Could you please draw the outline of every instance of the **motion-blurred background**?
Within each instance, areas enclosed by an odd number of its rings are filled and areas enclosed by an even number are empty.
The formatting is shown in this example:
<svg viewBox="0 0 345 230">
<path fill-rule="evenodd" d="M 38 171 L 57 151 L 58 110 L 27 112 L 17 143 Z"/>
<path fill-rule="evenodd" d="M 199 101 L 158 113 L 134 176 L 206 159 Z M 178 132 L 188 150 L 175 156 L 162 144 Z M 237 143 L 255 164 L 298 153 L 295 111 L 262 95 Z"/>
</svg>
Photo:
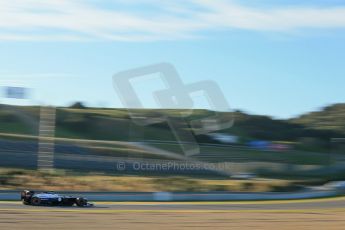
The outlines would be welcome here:
<svg viewBox="0 0 345 230">
<path fill-rule="evenodd" d="M 81 102 L 77 102 L 68 107 L 37 106 L 0 104 L 0 189 L 7 190 L 30 188 L 36 190 L 116 191 L 213 191 L 252 192 L 297 191 L 311 185 L 321 185 L 331 181 L 345 179 L 345 139 L 340 138 L 345 135 L 345 104 L 336 104 L 290 119 L 274 119 L 268 116 L 252 115 L 241 111 L 221 112 L 221 119 L 228 120 L 234 118 L 235 122 L 233 127 L 218 132 L 195 136 L 200 148 L 200 153 L 193 156 L 185 156 L 167 122 L 146 126 L 137 125 L 131 119 L 127 109 L 96 108 L 88 107 Z M 179 116 L 180 110 L 164 110 L 144 109 L 135 111 L 145 117 L 149 117 L 156 113 L 174 117 Z M 197 109 L 187 118 L 191 120 L 212 115 L 213 111 Z M 9 94 L 16 98 L 22 98 L 23 90 L 3 87 L 8 91 L 16 91 Z"/>
<path fill-rule="evenodd" d="M 340 1 L 279 1 L 263 0 L 250 2 L 241 0 L 165 1 L 148 0 L 140 1 L 114 1 L 110 0 L 12 1 L 0 0 L 0 190 L 17 190 L 25 188 L 39 190 L 124 191 L 239 191 L 255 192 L 296 191 L 312 185 L 322 185 L 330 181 L 345 180 L 345 125 L 344 70 L 345 48 L 344 44 L 345 12 L 344 3 Z M 193 128 L 185 125 L 197 119 L 211 117 L 214 113 L 201 95 L 189 95 L 195 103 L 193 108 L 175 109 L 163 109 L 156 105 L 152 93 L 169 88 L 162 79 L 153 74 L 144 79 L 130 79 L 145 109 L 126 108 L 113 86 L 112 77 L 115 73 L 163 62 L 172 63 L 185 86 L 210 80 L 218 85 L 233 110 L 218 111 L 220 121 L 235 121 L 230 128 L 193 136 L 197 143 L 190 140 L 178 140 L 167 121 L 142 127 L 132 120 L 129 111 L 135 109 L 136 116 L 143 118 L 169 117 L 177 121 L 176 126 L 189 133 Z M 184 149 L 197 147 L 197 154 L 185 154 Z M 179 123 L 180 114 L 192 112 L 192 114 Z"/>
</svg>

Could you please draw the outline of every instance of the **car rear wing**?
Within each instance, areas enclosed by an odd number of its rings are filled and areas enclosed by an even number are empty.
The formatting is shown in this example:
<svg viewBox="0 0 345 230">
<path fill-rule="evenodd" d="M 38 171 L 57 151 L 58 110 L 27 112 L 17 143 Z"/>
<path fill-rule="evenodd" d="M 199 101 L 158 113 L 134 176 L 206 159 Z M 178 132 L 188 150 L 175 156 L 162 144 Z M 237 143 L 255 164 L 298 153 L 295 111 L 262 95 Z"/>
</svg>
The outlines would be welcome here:
<svg viewBox="0 0 345 230">
<path fill-rule="evenodd" d="M 25 190 L 21 192 L 21 200 L 30 200 L 32 196 L 33 196 L 35 192 L 33 191 Z"/>
</svg>

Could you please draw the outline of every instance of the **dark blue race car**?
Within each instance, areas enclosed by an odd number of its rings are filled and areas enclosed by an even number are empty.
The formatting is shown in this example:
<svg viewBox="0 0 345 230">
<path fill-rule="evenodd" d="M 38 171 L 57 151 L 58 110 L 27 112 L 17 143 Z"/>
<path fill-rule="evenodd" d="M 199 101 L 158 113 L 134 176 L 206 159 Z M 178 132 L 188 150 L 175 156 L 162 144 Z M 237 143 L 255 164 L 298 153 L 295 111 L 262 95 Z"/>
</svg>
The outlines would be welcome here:
<svg viewBox="0 0 345 230">
<path fill-rule="evenodd" d="M 94 205 L 85 198 L 81 197 L 66 196 L 54 193 L 55 192 L 41 192 L 37 193 L 33 191 L 25 190 L 21 192 L 21 199 L 24 205 L 29 205 L 38 206 L 42 205 L 51 206 L 71 206 L 75 205 L 79 207 L 89 207 Z"/>
</svg>

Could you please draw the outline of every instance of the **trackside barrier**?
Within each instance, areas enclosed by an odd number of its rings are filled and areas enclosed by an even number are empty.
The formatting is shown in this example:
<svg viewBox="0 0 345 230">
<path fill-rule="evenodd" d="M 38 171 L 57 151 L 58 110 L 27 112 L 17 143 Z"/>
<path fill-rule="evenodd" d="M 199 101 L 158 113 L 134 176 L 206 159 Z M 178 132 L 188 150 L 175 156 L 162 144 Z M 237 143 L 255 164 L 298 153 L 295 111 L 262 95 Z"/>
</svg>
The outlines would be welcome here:
<svg viewBox="0 0 345 230">
<path fill-rule="evenodd" d="M 124 193 L 126 192 L 57 192 L 59 193 L 68 195 L 71 194 L 87 197 L 91 201 L 115 201 L 119 202 L 124 201 L 244 201 L 267 200 L 281 200 L 304 199 L 319 198 L 343 195 L 344 192 L 337 190 L 307 190 L 305 191 L 290 193 L 278 193 L 280 192 L 272 193 L 240 193 L 218 192 L 202 192 L 198 193 L 180 192 L 173 193 L 167 192 L 142 193 L 132 192 Z M 0 200 L 7 201 L 16 201 L 20 200 L 20 191 L 0 191 Z"/>
</svg>

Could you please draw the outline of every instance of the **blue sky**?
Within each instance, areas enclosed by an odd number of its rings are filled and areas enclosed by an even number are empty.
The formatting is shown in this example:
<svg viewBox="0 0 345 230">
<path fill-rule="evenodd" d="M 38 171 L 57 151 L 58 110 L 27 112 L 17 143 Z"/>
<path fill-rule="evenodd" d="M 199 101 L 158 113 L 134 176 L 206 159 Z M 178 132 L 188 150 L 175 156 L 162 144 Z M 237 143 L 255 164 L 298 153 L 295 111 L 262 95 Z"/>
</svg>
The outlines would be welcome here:
<svg viewBox="0 0 345 230">
<path fill-rule="evenodd" d="M 252 113 L 269 115 L 280 118 L 292 117 L 334 103 L 344 102 L 345 72 L 344 68 L 345 52 L 345 2 L 336 0 L 322 1 L 284 1 L 284 4 L 271 0 L 245 1 L 186 0 L 166 1 L 150 0 L 128 1 L 62 0 L 34 0 L 22 1 L 18 0 L 10 1 L 0 0 L 0 85 L 22 85 L 33 89 L 29 103 L 42 103 L 58 105 L 67 105 L 75 101 L 83 101 L 92 106 L 123 107 L 112 85 L 112 76 L 120 71 L 161 62 L 168 62 L 174 65 L 185 83 L 190 83 L 211 79 L 219 84 L 232 108 L 239 109 Z M 142 98 L 146 107 L 156 107 L 149 91 L 162 88 L 162 82 L 151 80 L 142 86 Z M 197 107 L 202 107 L 206 104 L 202 102 L 195 103 Z M 2 102 L 17 103 L 12 101 L 1 98 Z"/>
</svg>

